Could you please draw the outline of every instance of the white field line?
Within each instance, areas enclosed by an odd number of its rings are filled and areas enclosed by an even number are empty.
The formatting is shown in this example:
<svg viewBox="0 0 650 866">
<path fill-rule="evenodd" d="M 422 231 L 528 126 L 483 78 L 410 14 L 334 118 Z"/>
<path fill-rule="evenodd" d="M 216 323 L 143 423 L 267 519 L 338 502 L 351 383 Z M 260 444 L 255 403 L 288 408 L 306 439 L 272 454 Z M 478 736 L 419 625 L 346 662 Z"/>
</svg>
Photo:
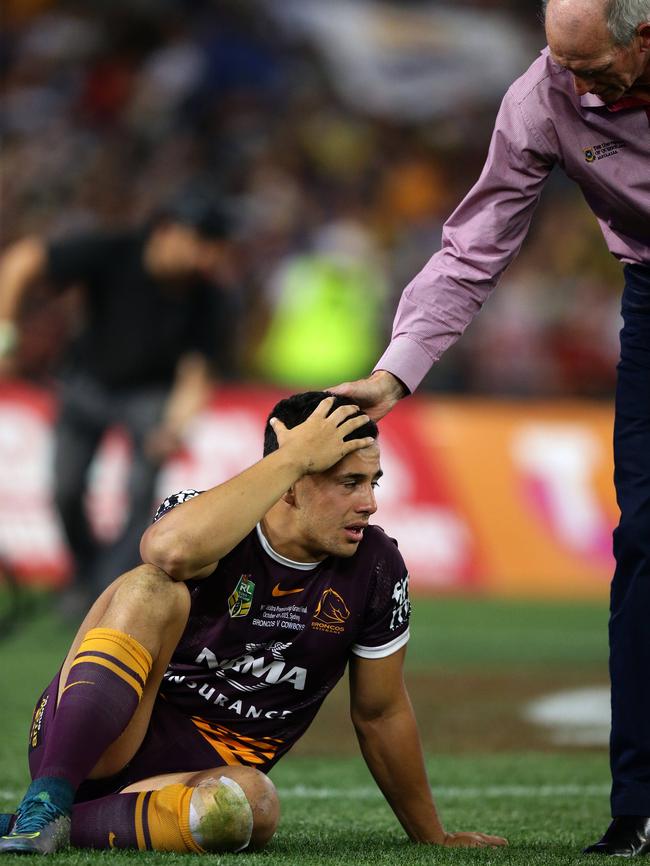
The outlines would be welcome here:
<svg viewBox="0 0 650 866">
<path fill-rule="evenodd" d="M 521 786 L 515 785 L 475 787 L 446 787 L 433 784 L 432 789 L 436 797 L 453 799 L 504 798 L 554 798 L 560 796 L 577 797 L 581 796 L 596 797 L 607 797 L 610 789 L 608 785 L 578 785 L 574 784 L 560 785 Z M 375 786 L 351 787 L 321 787 L 298 785 L 290 787 L 281 787 L 277 790 L 281 798 L 292 799 L 349 799 L 353 800 L 381 798 L 381 792 Z"/>
<path fill-rule="evenodd" d="M 586 785 L 569 784 L 565 785 L 544 785 L 536 786 L 514 785 L 475 787 L 458 787 L 432 786 L 435 797 L 454 799 L 472 799 L 487 798 L 491 799 L 510 798 L 553 798 L 561 796 L 580 797 L 606 797 L 609 793 L 609 785 Z M 301 785 L 288 787 L 279 787 L 278 792 L 281 799 L 309 799 L 318 800 L 341 799 L 351 800 L 370 799 L 380 799 L 382 795 L 375 786 L 349 787 L 320 787 Z M 17 802 L 23 792 L 11 789 L 0 789 L 0 800 Z"/>
</svg>

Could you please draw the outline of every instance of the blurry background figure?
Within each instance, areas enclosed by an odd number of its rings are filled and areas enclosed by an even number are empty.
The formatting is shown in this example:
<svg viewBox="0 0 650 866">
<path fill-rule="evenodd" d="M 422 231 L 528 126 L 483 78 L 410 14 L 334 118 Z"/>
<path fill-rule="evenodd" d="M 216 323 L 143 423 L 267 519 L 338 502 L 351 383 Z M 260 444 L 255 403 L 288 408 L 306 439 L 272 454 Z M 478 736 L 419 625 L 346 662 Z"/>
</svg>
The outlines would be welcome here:
<svg viewBox="0 0 650 866">
<path fill-rule="evenodd" d="M 232 300 L 218 284 L 230 275 L 229 219 L 224 209 L 206 198 L 187 196 L 156 216 L 146 228 L 118 233 L 94 232 L 51 243 L 32 237 L 9 245 L 0 264 L 0 319 L 4 373 L 10 372 L 23 299 L 39 281 L 57 292 L 72 288 L 81 295 L 75 333 L 71 335 L 62 366 L 59 411 L 55 434 L 53 493 L 74 561 L 74 583 L 62 604 L 63 613 L 78 615 L 113 578 L 139 562 L 139 539 L 151 515 L 156 477 L 162 462 L 178 449 L 187 426 L 209 395 L 216 371 L 229 367 L 229 338 L 234 332 Z M 107 430 L 117 424 L 127 432 L 132 450 L 126 512 L 120 536 L 110 545 L 100 544 L 92 530 L 84 499 L 91 463 Z"/>
<path fill-rule="evenodd" d="M 345 218 L 322 227 L 314 234 L 310 250 L 292 255 L 280 263 L 269 284 L 270 322 L 260 344 L 257 360 L 260 377 L 279 385 L 294 387 L 326 387 L 329 382 L 356 375 L 354 371 L 366 371 L 372 362 L 373 354 L 382 343 L 384 306 L 387 292 L 385 277 L 379 265 L 379 251 L 362 223 Z"/>
</svg>

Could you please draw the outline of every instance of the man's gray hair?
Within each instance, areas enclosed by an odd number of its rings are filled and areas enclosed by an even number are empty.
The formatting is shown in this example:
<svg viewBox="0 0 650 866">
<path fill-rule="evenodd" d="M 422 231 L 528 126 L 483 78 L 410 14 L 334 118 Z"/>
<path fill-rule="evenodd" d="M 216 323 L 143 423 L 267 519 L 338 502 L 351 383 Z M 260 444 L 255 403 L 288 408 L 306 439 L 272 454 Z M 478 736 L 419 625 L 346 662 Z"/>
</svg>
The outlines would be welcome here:
<svg viewBox="0 0 650 866">
<path fill-rule="evenodd" d="M 608 29 L 615 44 L 623 46 L 629 45 L 634 38 L 639 24 L 650 23 L 650 0 L 605 0 L 604 9 Z M 542 4 L 544 16 L 545 15 L 548 0 L 543 0 Z"/>
</svg>

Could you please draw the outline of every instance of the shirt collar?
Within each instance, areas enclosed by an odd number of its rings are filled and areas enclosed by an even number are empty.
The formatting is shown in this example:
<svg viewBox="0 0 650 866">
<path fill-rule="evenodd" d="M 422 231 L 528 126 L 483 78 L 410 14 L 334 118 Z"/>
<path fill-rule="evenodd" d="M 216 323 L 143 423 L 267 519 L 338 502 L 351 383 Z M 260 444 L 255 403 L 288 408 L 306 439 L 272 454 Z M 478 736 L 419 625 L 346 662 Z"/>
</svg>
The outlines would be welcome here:
<svg viewBox="0 0 650 866">
<path fill-rule="evenodd" d="M 266 554 L 275 561 L 284 566 L 304 571 L 310 571 L 315 569 L 321 562 L 305 563 L 292 560 L 276 552 L 271 546 L 264 534 L 259 523 L 256 526 L 258 538 Z"/>
<path fill-rule="evenodd" d="M 595 94 L 587 93 L 579 97 L 580 101 L 580 105 L 585 108 L 605 108 L 606 106 L 604 102 Z"/>
<path fill-rule="evenodd" d="M 588 93 L 580 97 L 580 103 L 583 108 L 604 108 L 613 113 L 623 110 L 634 108 L 650 108 L 650 101 L 645 100 L 634 96 L 623 96 L 615 102 L 607 105 L 596 95 Z"/>
</svg>

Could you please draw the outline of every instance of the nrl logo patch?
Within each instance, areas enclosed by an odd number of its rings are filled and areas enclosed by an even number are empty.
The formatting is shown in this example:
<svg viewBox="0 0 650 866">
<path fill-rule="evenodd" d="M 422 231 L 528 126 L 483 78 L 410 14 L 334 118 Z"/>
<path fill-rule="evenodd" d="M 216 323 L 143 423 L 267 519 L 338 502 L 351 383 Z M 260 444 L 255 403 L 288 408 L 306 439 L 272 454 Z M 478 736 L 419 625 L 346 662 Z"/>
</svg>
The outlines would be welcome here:
<svg viewBox="0 0 650 866">
<path fill-rule="evenodd" d="M 231 618 L 244 617 L 250 612 L 255 586 L 254 582 L 250 579 L 250 575 L 242 575 L 239 580 L 234 590 L 228 598 L 228 603 L 229 613 Z"/>
</svg>

